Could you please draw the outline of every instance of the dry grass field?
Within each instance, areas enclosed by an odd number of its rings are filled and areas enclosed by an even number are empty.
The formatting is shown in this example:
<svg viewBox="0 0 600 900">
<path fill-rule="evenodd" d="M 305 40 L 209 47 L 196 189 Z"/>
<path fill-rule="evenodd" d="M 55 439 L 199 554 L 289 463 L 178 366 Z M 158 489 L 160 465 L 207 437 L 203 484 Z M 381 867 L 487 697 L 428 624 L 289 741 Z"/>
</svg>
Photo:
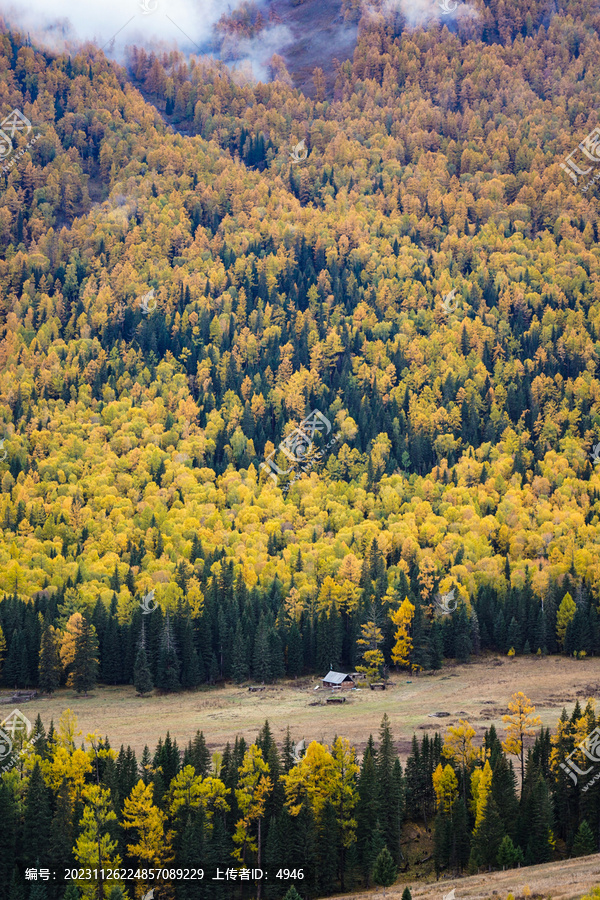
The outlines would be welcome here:
<svg viewBox="0 0 600 900">
<path fill-rule="evenodd" d="M 466 717 L 481 737 L 492 722 L 503 735 L 502 717 L 512 694 L 521 689 L 532 699 L 544 725 L 554 729 L 563 706 L 570 713 L 577 698 L 582 703 L 596 695 L 600 677 L 600 660 L 524 657 L 511 659 L 490 656 L 467 665 L 449 665 L 435 675 L 412 677 L 394 672 L 391 686 L 384 693 L 365 690 L 348 692 L 343 705 L 325 705 L 329 692 L 314 689 L 320 682 L 315 678 L 267 686 L 263 692 L 249 693 L 248 687 L 228 686 L 166 696 L 137 697 L 133 687 L 98 687 L 87 699 L 65 688 L 51 698 L 42 697 L 22 705 L 22 710 L 32 721 L 39 712 L 47 728 L 68 707 L 76 713 L 83 738 L 92 730 L 108 736 L 113 747 L 130 744 L 139 756 L 146 743 L 153 750 L 160 736 L 169 731 L 182 748 L 198 729 L 203 730 L 210 750 L 221 749 L 238 734 L 251 741 L 267 718 L 277 741 L 281 741 L 289 724 L 294 739 L 318 740 L 331 743 L 336 734 L 346 736 L 361 751 L 370 733 L 377 734 L 381 718 L 387 711 L 403 764 L 409 752 L 413 733 L 420 737 L 426 732 L 440 731 Z M 405 885 L 410 884 L 413 900 L 440 900 L 455 887 L 455 900 L 505 900 L 511 891 L 516 900 L 525 900 L 531 890 L 531 900 L 576 900 L 600 883 L 600 855 L 550 864 L 460 878 L 435 881 L 431 863 L 410 870 L 422 873 L 401 876 L 402 880 L 385 892 L 388 900 L 399 900 Z M 416 827 L 404 850 L 413 863 L 431 852 L 431 835 Z M 384 896 L 381 889 L 352 894 L 352 900 L 379 900 Z M 450 715 L 438 718 L 430 715 L 441 711 Z"/>
<path fill-rule="evenodd" d="M 506 900 L 510 891 L 517 900 L 524 900 L 528 895 L 527 888 L 531 893 L 531 900 L 542 897 L 554 900 L 577 900 L 600 883 L 600 853 L 592 856 L 504 871 L 487 873 L 461 878 L 445 879 L 427 884 L 409 883 L 413 900 L 441 900 L 455 888 L 455 900 Z M 351 900 L 383 900 L 382 888 L 354 893 Z M 400 882 L 386 890 L 386 900 L 400 900 L 405 884 Z M 338 895 L 328 900 L 341 900 L 349 895 Z"/>
<path fill-rule="evenodd" d="M 210 749 L 220 749 L 238 733 L 251 741 L 267 718 L 277 741 L 281 741 L 289 724 L 293 738 L 330 742 L 338 734 L 349 738 L 360 751 L 371 732 L 376 736 L 384 711 L 389 716 L 402 760 L 408 754 L 413 733 L 420 737 L 426 729 L 430 734 L 466 717 L 480 735 L 493 722 L 499 730 L 512 693 L 521 689 L 532 699 L 544 725 L 554 727 L 564 705 L 570 712 L 576 699 L 582 702 L 596 694 L 600 676 L 600 659 L 578 661 L 559 657 L 541 659 L 533 657 L 509 658 L 488 657 L 466 665 L 447 666 L 436 675 L 416 677 L 393 673 L 393 685 L 384 692 L 365 690 L 348 692 L 345 705 L 310 705 L 330 694 L 313 688 L 319 683 L 317 678 L 268 686 L 261 693 L 250 693 L 246 687 L 229 686 L 165 696 L 137 697 L 133 687 L 99 687 L 86 698 L 64 688 L 51 698 L 41 697 L 23 705 L 23 711 L 32 721 L 39 712 L 47 728 L 68 707 L 77 714 L 83 737 L 92 730 L 108 736 L 113 747 L 130 744 L 139 754 L 146 743 L 152 749 L 168 729 L 182 747 L 198 729 L 203 730 Z M 443 718 L 429 717 L 437 711 L 451 714 Z"/>
</svg>

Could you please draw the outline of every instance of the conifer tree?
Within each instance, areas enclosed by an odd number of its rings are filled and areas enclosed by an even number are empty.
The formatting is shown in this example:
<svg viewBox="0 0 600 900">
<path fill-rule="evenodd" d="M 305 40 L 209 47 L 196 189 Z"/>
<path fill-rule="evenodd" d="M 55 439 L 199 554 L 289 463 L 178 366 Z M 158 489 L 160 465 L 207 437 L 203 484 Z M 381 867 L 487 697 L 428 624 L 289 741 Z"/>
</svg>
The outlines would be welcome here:
<svg viewBox="0 0 600 900">
<path fill-rule="evenodd" d="M 497 857 L 497 863 L 503 869 L 510 868 L 516 865 L 519 859 L 519 850 L 515 847 L 513 841 L 507 833 L 501 842 Z"/>
<path fill-rule="evenodd" d="M 397 876 L 397 867 L 387 847 L 384 847 L 379 854 L 373 867 L 372 876 L 374 883 L 382 887 L 384 899 L 386 895 L 386 888 L 394 884 Z"/>
<path fill-rule="evenodd" d="M 18 869 L 19 868 L 14 867 L 7 900 L 25 900 L 25 892 L 23 882 Z"/>
<path fill-rule="evenodd" d="M 335 890 L 339 851 L 339 833 L 335 808 L 329 799 L 325 804 L 317 832 L 318 875 L 320 892 L 325 895 L 331 893 Z"/>
<path fill-rule="evenodd" d="M 70 797 L 69 786 L 66 778 L 63 778 L 55 800 L 55 808 L 51 824 L 49 846 L 49 856 L 54 866 L 61 870 L 68 868 L 73 864 L 73 803 Z"/>
<path fill-rule="evenodd" d="M 292 885 L 289 889 L 285 895 L 284 900 L 302 900 L 301 895 L 297 892 L 296 888 Z"/>
<path fill-rule="evenodd" d="M 253 675 L 256 680 L 263 683 L 270 683 L 273 675 L 272 666 L 271 650 L 266 622 L 262 620 L 256 632 L 254 647 L 253 666 Z"/>
<path fill-rule="evenodd" d="M 2 828 L 0 828 L 0 883 L 9 884 L 12 876 L 12 872 L 17 851 L 17 833 L 18 827 L 16 799 L 12 787 L 7 780 L 0 779 L 0 810 L 2 810 Z"/>
<path fill-rule="evenodd" d="M 291 677 L 295 678 L 302 673 L 303 663 L 303 650 L 301 633 L 295 621 L 293 622 L 288 633 L 287 648 L 287 674 Z"/>
<path fill-rule="evenodd" d="M 137 692 L 142 696 L 151 692 L 154 686 L 146 652 L 145 623 L 142 623 L 142 629 L 139 649 L 136 657 L 134 669 L 134 685 Z"/>
<path fill-rule="evenodd" d="M 167 692 L 171 692 L 179 690 L 180 684 L 179 679 L 180 663 L 175 644 L 170 618 L 169 612 L 167 611 L 161 642 L 156 683 L 159 688 Z"/>
<path fill-rule="evenodd" d="M 1 623 L 0 624 L 0 678 L 2 674 L 3 663 L 6 655 L 6 651 L 7 647 L 5 638 Z"/>
<path fill-rule="evenodd" d="M 67 886 L 63 899 L 64 900 L 80 900 L 79 892 L 75 884 L 71 883 Z M 109 900 L 113 900 L 112 896 Z"/>
<path fill-rule="evenodd" d="M 483 818 L 473 834 L 471 852 L 471 860 L 474 867 L 487 866 L 490 871 L 492 866 L 496 864 L 499 850 L 504 834 L 503 826 L 493 797 L 489 793 L 483 813 Z"/>
<path fill-rule="evenodd" d="M 119 625 L 116 616 L 111 616 L 108 621 L 105 631 L 101 657 L 101 671 L 103 682 L 110 684 L 117 684 L 121 681 L 122 669 L 122 657 L 120 643 Z"/>
<path fill-rule="evenodd" d="M 380 742 L 376 757 L 377 796 L 378 818 L 381 825 L 386 844 L 395 862 L 398 860 L 400 851 L 400 832 L 403 807 L 401 793 L 402 787 L 398 783 L 398 774 L 394 775 L 394 768 L 396 757 L 391 730 L 387 713 L 383 717 L 380 730 Z"/>
<path fill-rule="evenodd" d="M 24 813 L 23 834 L 23 844 L 25 863 L 30 866 L 46 865 L 50 860 L 48 855 L 51 823 L 51 813 L 49 792 L 44 780 L 39 762 L 37 759 L 28 781 Z"/>
<path fill-rule="evenodd" d="M 86 616 L 82 616 L 81 625 L 75 641 L 75 653 L 72 666 L 73 682 L 76 691 L 87 696 L 88 691 L 95 686 L 98 672 L 98 643 L 95 629 Z"/>
<path fill-rule="evenodd" d="M 48 894 L 45 882 L 39 881 L 32 884 L 31 889 L 29 895 L 29 900 L 48 900 Z"/>
<path fill-rule="evenodd" d="M 236 683 L 241 683 L 247 679 L 249 674 L 249 668 L 247 658 L 246 642 L 242 630 L 241 623 L 238 622 L 235 633 L 233 648 L 233 653 L 231 669 L 231 673 L 233 678 Z"/>
<path fill-rule="evenodd" d="M 189 762 L 194 768 L 197 775 L 204 779 L 209 775 L 211 767 L 211 759 L 210 752 L 207 747 L 204 736 L 202 731 L 197 731 L 191 746 L 189 757 Z"/>
<path fill-rule="evenodd" d="M 44 693 L 51 694 L 59 687 L 62 669 L 59 651 L 59 640 L 54 628 L 48 624 L 43 629 L 39 659 L 39 673 L 38 682 L 40 690 Z"/>
<path fill-rule="evenodd" d="M 108 900 L 126 900 L 126 895 L 120 885 L 116 885 L 109 889 Z"/>
<path fill-rule="evenodd" d="M 372 867 L 375 859 L 372 855 L 372 837 L 377 830 L 382 845 L 377 847 L 377 855 L 385 843 L 378 818 L 379 806 L 378 802 L 377 779 L 375 764 L 373 740 L 371 735 L 363 756 L 358 783 L 358 800 L 356 813 L 357 827 L 358 861 L 368 888 Z"/>
<path fill-rule="evenodd" d="M 596 852 L 596 842 L 591 829 L 585 818 L 581 823 L 577 832 L 573 845 L 573 854 L 576 856 L 582 856 L 591 854 Z"/>
<path fill-rule="evenodd" d="M 140 762 L 140 777 L 144 784 L 148 784 L 150 782 L 152 775 L 152 757 L 148 745 L 145 744 Z"/>
<path fill-rule="evenodd" d="M 204 858 L 205 830 L 204 812 L 201 806 L 188 814 L 175 854 L 174 863 L 176 867 L 186 869 L 198 868 L 198 862 Z M 203 883 L 197 880 L 178 882 L 175 887 L 177 900 L 203 900 L 205 893 Z"/>
<path fill-rule="evenodd" d="M 201 683 L 201 676 L 199 658 L 194 643 L 192 620 L 187 616 L 184 622 L 182 632 L 181 655 L 181 686 L 188 689 L 196 687 Z"/>
</svg>

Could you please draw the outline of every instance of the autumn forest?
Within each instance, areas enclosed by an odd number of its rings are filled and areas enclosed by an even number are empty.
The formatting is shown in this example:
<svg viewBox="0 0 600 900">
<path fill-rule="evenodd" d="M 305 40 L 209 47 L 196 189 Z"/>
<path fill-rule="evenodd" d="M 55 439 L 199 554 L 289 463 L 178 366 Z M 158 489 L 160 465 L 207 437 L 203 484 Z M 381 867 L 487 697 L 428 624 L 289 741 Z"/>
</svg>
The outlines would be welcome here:
<svg viewBox="0 0 600 900">
<path fill-rule="evenodd" d="M 477 0 L 416 25 L 400 3 L 342 1 L 340 19 L 358 30 L 353 58 L 315 68 L 304 92 L 284 54 L 273 53 L 266 82 L 215 57 L 131 45 L 121 65 L 90 43 L 58 53 L 3 23 L 0 29 L 0 113 L 22 115 L 0 162 L 0 690 L 87 696 L 103 685 L 121 686 L 147 703 L 156 696 L 324 676 L 329 669 L 353 674 L 364 690 L 394 677 L 437 677 L 446 667 L 494 657 L 569 657 L 594 672 L 600 648 L 600 259 L 597 186 L 586 190 L 563 161 L 600 126 L 600 13 L 588 0 Z M 7 900 L 142 900 L 151 881 L 28 883 L 23 873 L 34 865 L 187 869 L 200 855 L 211 864 L 302 868 L 303 879 L 229 885 L 162 879 L 159 900 L 307 899 L 394 882 L 407 868 L 401 839 L 408 822 L 429 830 L 436 875 L 543 863 L 600 850 L 600 786 L 584 789 L 564 764 L 600 723 L 592 698 L 556 714 L 556 728 L 543 728 L 525 686 L 506 705 L 506 731 L 490 725 L 482 742 L 467 720 L 417 740 L 402 766 L 388 717 L 359 753 L 342 734 L 331 743 L 277 746 L 267 722 L 253 744 L 232 732 L 230 745 L 213 750 L 208 733 L 191 734 L 187 748 L 157 728 L 155 747 L 137 759 L 125 735 L 80 735 L 74 714 L 35 722 L 36 745 L 12 746 L 0 782 L 0 880 Z M 243 4 L 219 21 L 215 40 L 229 50 L 278 21 L 276 1 Z"/>
</svg>

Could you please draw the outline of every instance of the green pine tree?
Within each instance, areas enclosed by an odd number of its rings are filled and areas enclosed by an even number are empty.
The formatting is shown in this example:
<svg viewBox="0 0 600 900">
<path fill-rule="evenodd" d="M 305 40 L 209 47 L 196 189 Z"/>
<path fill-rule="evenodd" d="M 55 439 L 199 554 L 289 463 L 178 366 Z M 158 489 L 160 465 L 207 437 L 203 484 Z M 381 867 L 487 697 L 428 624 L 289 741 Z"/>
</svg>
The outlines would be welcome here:
<svg viewBox="0 0 600 900">
<path fill-rule="evenodd" d="M 13 871 L 12 878 L 10 884 L 10 888 L 8 893 L 7 900 L 25 900 L 25 890 L 22 878 L 19 873 L 18 869 L 15 867 Z"/>
<path fill-rule="evenodd" d="M 319 887 L 321 893 L 326 895 L 331 893 L 335 890 L 339 853 L 339 830 L 337 824 L 336 811 L 330 800 L 326 802 L 318 834 L 317 848 L 318 858 Z"/>
<path fill-rule="evenodd" d="M 161 646 L 159 655 L 158 668 L 156 683 L 160 689 L 169 692 L 173 692 L 179 690 L 180 684 L 179 677 L 180 663 L 176 648 L 171 625 L 169 612 L 167 612 L 161 640 Z"/>
<path fill-rule="evenodd" d="M 272 679 L 272 667 L 271 650 L 267 625 L 263 620 L 259 625 L 255 637 L 253 663 L 253 676 L 257 681 L 265 683 L 270 683 Z"/>
<path fill-rule="evenodd" d="M 2 819 L 2 826 L 0 830 L 0 883 L 5 885 L 10 883 L 12 872 L 17 851 L 17 804 L 13 787 L 6 781 L 0 778 L 0 807 Z"/>
<path fill-rule="evenodd" d="M 188 615 L 185 620 L 182 631 L 181 652 L 181 681 L 182 687 L 188 689 L 197 687 L 201 682 L 200 664 L 197 651 L 194 644 L 193 627 L 191 620 Z"/>
<path fill-rule="evenodd" d="M 302 900 L 302 898 L 293 885 L 292 885 L 286 894 L 283 900 Z"/>
<path fill-rule="evenodd" d="M 73 805 L 70 798 L 69 786 L 65 777 L 58 790 L 55 802 L 55 810 L 52 820 L 50 832 L 49 855 L 54 868 L 61 870 L 69 868 L 73 863 L 73 848 L 74 844 L 73 825 Z"/>
<path fill-rule="evenodd" d="M 375 859 L 385 844 L 378 817 L 378 804 L 377 779 L 375 765 L 373 739 L 371 735 L 363 756 L 358 782 L 358 798 L 356 810 L 357 830 L 357 853 L 360 867 L 367 887 L 369 887 L 370 876 Z M 376 834 L 378 839 L 374 845 L 372 839 Z"/>
<path fill-rule="evenodd" d="M 303 665 L 303 654 L 302 637 L 297 625 L 294 621 L 289 631 L 287 643 L 287 674 L 291 677 L 295 678 L 302 673 Z"/>
<path fill-rule="evenodd" d="M 40 691 L 47 694 L 51 694 L 59 687 L 60 683 L 62 668 L 59 652 L 58 639 L 49 625 L 45 625 L 42 635 L 39 659 L 39 677 L 38 682 Z"/>
<path fill-rule="evenodd" d="M 206 745 L 205 739 L 202 731 L 197 731 L 192 746 L 191 764 L 194 766 L 196 773 L 204 779 L 210 774 L 211 766 L 211 755 Z"/>
<path fill-rule="evenodd" d="M 377 778 L 377 817 L 381 825 L 386 845 L 390 851 L 395 862 L 399 860 L 400 846 L 400 833 L 403 814 L 403 786 L 401 782 L 401 773 L 396 763 L 397 757 L 395 752 L 393 739 L 387 714 L 384 714 L 380 730 L 380 743 L 377 752 L 375 765 Z"/>
<path fill-rule="evenodd" d="M 516 865 L 517 859 L 517 851 L 510 836 L 507 833 L 504 837 L 500 845 L 497 857 L 497 864 L 503 868 L 501 869 L 511 868 Z"/>
<path fill-rule="evenodd" d="M 412 900 L 412 895 L 410 890 L 408 886 L 406 886 L 403 891 L 401 900 Z"/>
<path fill-rule="evenodd" d="M 23 828 L 23 854 L 26 865 L 33 867 L 46 866 L 49 861 L 49 845 L 51 821 L 51 812 L 49 792 L 44 780 L 39 762 L 37 759 L 28 781 L 25 804 Z"/>
<path fill-rule="evenodd" d="M 88 691 L 95 686 L 98 672 L 98 642 L 95 629 L 84 614 L 81 627 L 77 635 L 75 645 L 75 654 L 73 662 L 73 683 L 77 693 L 83 693 L 87 697 Z"/>
<path fill-rule="evenodd" d="M 137 692 L 142 696 L 151 692 L 154 686 L 145 648 L 144 646 L 141 646 L 136 657 L 134 669 L 134 685 Z"/>
<path fill-rule="evenodd" d="M 580 856 L 589 855 L 597 851 L 596 842 L 592 831 L 585 818 L 581 823 L 577 832 L 573 845 L 573 855 Z"/>
<path fill-rule="evenodd" d="M 379 854 L 375 862 L 372 872 L 372 878 L 375 884 L 383 888 L 383 895 L 385 898 L 386 892 L 386 888 L 395 883 L 397 875 L 397 867 L 387 847 L 384 847 Z"/>
<path fill-rule="evenodd" d="M 235 682 L 239 684 L 248 679 L 249 671 L 246 643 L 240 622 L 238 622 L 235 633 L 233 648 L 231 671 L 232 676 Z"/>
<path fill-rule="evenodd" d="M 491 871 L 492 866 L 496 864 L 500 847 L 504 834 L 504 828 L 495 801 L 490 794 L 485 807 L 483 818 L 473 835 L 471 853 L 471 861 L 474 867 L 485 866 Z"/>
<path fill-rule="evenodd" d="M 63 896 L 63 900 L 80 900 L 80 895 L 77 886 L 73 884 L 69 884 Z"/>
<path fill-rule="evenodd" d="M 32 884 L 29 895 L 29 900 L 48 900 L 48 894 L 45 882 L 43 881 L 39 881 Z"/>
</svg>

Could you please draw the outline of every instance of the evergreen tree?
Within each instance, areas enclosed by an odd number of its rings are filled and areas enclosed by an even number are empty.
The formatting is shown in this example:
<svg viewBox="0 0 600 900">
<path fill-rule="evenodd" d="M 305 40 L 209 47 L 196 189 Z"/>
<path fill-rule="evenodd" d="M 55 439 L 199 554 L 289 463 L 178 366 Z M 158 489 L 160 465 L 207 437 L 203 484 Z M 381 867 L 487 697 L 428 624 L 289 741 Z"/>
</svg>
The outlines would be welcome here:
<svg viewBox="0 0 600 900">
<path fill-rule="evenodd" d="M 117 684 L 121 682 L 122 678 L 122 660 L 119 625 L 115 615 L 111 615 L 105 630 L 101 656 L 101 674 L 104 682 L 110 684 Z"/>
<path fill-rule="evenodd" d="M 75 884 L 71 883 L 67 887 L 62 900 L 80 900 L 79 890 Z M 113 900 L 110 897 L 109 900 Z"/>
<path fill-rule="evenodd" d="M 475 867 L 487 866 L 489 870 L 496 864 L 499 850 L 504 834 L 503 826 L 493 797 L 489 795 L 485 808 L 483 818 L 478 827 L 474 832 L 472 837 L 471 860 Z"/>
<path fill-rule="evenodd" d="M 50 795 L 42 774 L 39 762 L 37 759 L 28 781 L 23 824 L 23 854 L 26 865 L 33 867 L 44 866 L 51 861 L 48 854 L 49 847 L 51 820 Z"/>
<path fill-rule="evenodd" d="M 398 783 L 398 770 L 394 771 L 395 763 L 397 758 L 394 749 L 393 739 L 387 714 L 384 714 L 380 730 L 380 742 L 376 757 L 377 799 L 378 818 L 381 825 L 386 844 L 396 863 L 400 852 L 400 832 L 403 810 L 402 785 Z"/>
<path fill-rule="evenodd" d="M 142 630 L 142 640 L 136 657 L 134 669 L 134 685 L 137 692 L 142 696 L 151 692 L 154 686 L 146 652 L 144 630 Z"/>
<path fill-rule="evenodd" d="M 193 741 L 189 742 L 184 759 L 184 765 L 192 765 L 197 775 L 204 779 L 210 774 L 211 768 L 211 756 L 206 744 L 203 732 L 197 731 Z"/>
<path fill-rule="evenodd" d="M 383 895 L 385 898 L 386 892 L 386 888 L 394 884 L 397 876 L 397 867 L 387 847 L 384 847 L 379 854 L 375 862 L 372 873 L 372 879 L 376 885 L 383 887 Z"/>
<path fill-rule="evenodd" d="M 39 881 L 32 884 L 31 889 L 29 895 L 29 900 L 48 900 L 48 894 L 47 890 L 46 885 L 43 881 Z"/>
<path fill-rule="evenodd" d="M 108 900 L 126 900 L 126 896 L 121 886 L 119 885 L 115 885 L 111 888 L 109 888 Z"/>
<path fill-rule="evenodd" d="M 176 850 L 175 859 L 175 866 L 182 868 L 195 868 L 204 855 L 204 813 L 201 806 L 192 813 L 188 813 Z M 178 882 L 175 889 L 177 900 L 203 900 L 205 895 L 204 886 L 201 881 L 191 880 Z"/>
<path fill-rule="evenodd" d="M 49 855 L 53 866 L 62 871 L 73 864 L 73 847 L 74 843 L 73 824 L 73 804 L 70 798 L 69 788 L 67 779 L 63 778 L 55 800 L 55 807 L 50 830 Z"/>
<path fill-rule="evenodd" d="M 17 868 L 15 867 L 12 874 L 7 900 L 25 900 L 25 891 L 22 878 Z"/>
<path fill-rule="evenodd" d="M 287 674 L 291 677 L 295 678 L 302 673 L 303 663 L 303 654 L 302 637 L 296 622 L 293 622 L 288 633 L 287 650 Z"/>
<path fill-rule="evenodd" d="M 522 650 L 522 635 L 520 626 L 516 618 L 513 616 L 508 627 L 507 642 L 509 649 L 513 647 L 517 654 Z"/>
<path fill-rule="evenodd" d="M 235 633 L 233 648 L 233 653 L 231 669 L 232 676 L 235 682 L 239 684 L 246 680 L 249 674 L 249 669 L 247 657 L 247 647 L 240 621 L 238 622 Z"/>
<path fill-rule="evenodd" d="M 503 837 L 497 856 L 497 864 L 504 869 L 513 867 L 517 864 L 518 858 L 518 851 L 509 835 L 508 834 Z"/>
<path fill-rule="evenodd" d="M 17 851 L 17 831 L 18 827 L 17 812 L 17 806 L 12 786 L 5 779 L 0 779 L 0 808 L 2 816 L 2 828 L 0 828 L 0 883 L 9 885 L 12 873 Z"/>
<path fill-rule="evenodd" d="M 591 829 L 585 818 L 581 823 L 577 832 L 573 845 L 573 855 L 578 856 L 589 855 L 596 852 L 597 848 L 595 839 Z"/>
<path fill-rule="evenodd" d="M 256 632 L 254 647 L 253 666 L 253 675 L 256 680 L 263 683 L 270 683 L 272 679 L 272 667 L 271 650 L 266 622 L 262 620 Z"/>
<path fill-rule="evenodd" d="M 356 811 L 357 829 L 357 849 L 359 864 L 367 886 L 369 886 L 370 875 L 375 859 L 372 855 L 373 848 L 371 838 L 377 832 L 381 846 L 377 847 L 377 855 L 385 844 L 378 818 L 378 802 L 377 779 L 375 764 L 373 739 L 371 735 L 363 756 L 358 783 L 358 799 Z"/>
<path fill-rule="evenodd" d="M 62 669 L 61 659 L 60 661 L 58 638 L 52 626 L 48 624 L 43 629 L 39 659 L 39 670 L 38 683 L 40 690 L 44 693 L 51 694 L 59 687 Z"/>
<path fill-rule="evenodd" d="M 337 863 L 339 856 L 339 831 L 337 823 L 336 811 L 331 801 L 327 801 L 325 805 L 320 826 L 318 830 L 318 837 L 317 850 L 319 863 L 318 872 L 320 892 L 326 895 L 334 891 L 336 885 Z"/>
<path fill-rule="evenodd" d="M 470 838 L 467 811 L 463 798 L 459 797 L 455 801 L 452 807 L 452 847 L 451 862 L 454 867 L 457 874 L 460 874 L 467 865 L 469 860 L 471 840 Z"/>
<path fill-rule="evenodd" d="M 201 682 L 200 661 L 194 643 L 193 628 L 191 620 L 188 615 L 185 620 L 182 631 L 181 652 L 181 684 L 183 688 L 189 689 L 197 687 Z"/>
<path fill-rule="evenodd" d="M 95 629 L 84 614 L 81 623 L 81 627 L 76 637 L 75 644 L 75 654 L 73 662 L 73 683 L 77 692 L 87 696 L 88 691 L 95 686 L 98 672 L 98 643 Z"/>
<path fill-rule="evenodd" d="M 302 900 L 301 896 L 296 890 L 293 884 L 289 889 L 285 895 L 284 900 Z"/>
<path fill-rule="evenodd" d="M 551 860 L 553 845 L 553 818 L 552 803 L 547 784 L 542 774 L 538 771 L 534 784 L 529 804 L 530 811 L 526 827 L 528 838 L 525 860 L 527 865 L 546 862 Z"/>
<path fill-rule="evenodd" d="M 179 690 L 180 684 L 179 679 L 180 663 L 175 644 L 172 628 L 170 621 L 170 614 L 167 612 L 162 635 L 158 664 L 158 668 L 156 682 L 157 687 L 164 691 L 171 692 Z"/>
<path fill-rule="evenodd" d="M 511 763 L 503 754 L 500 745 L 500 755 L 492 762 L 493 776 L 491 790 L 506 834 L 515 838 L 519 807 L 516 790 L 516 777 Z M 492 760 L 494 751 L 492 750 Z"/>
</svg>

